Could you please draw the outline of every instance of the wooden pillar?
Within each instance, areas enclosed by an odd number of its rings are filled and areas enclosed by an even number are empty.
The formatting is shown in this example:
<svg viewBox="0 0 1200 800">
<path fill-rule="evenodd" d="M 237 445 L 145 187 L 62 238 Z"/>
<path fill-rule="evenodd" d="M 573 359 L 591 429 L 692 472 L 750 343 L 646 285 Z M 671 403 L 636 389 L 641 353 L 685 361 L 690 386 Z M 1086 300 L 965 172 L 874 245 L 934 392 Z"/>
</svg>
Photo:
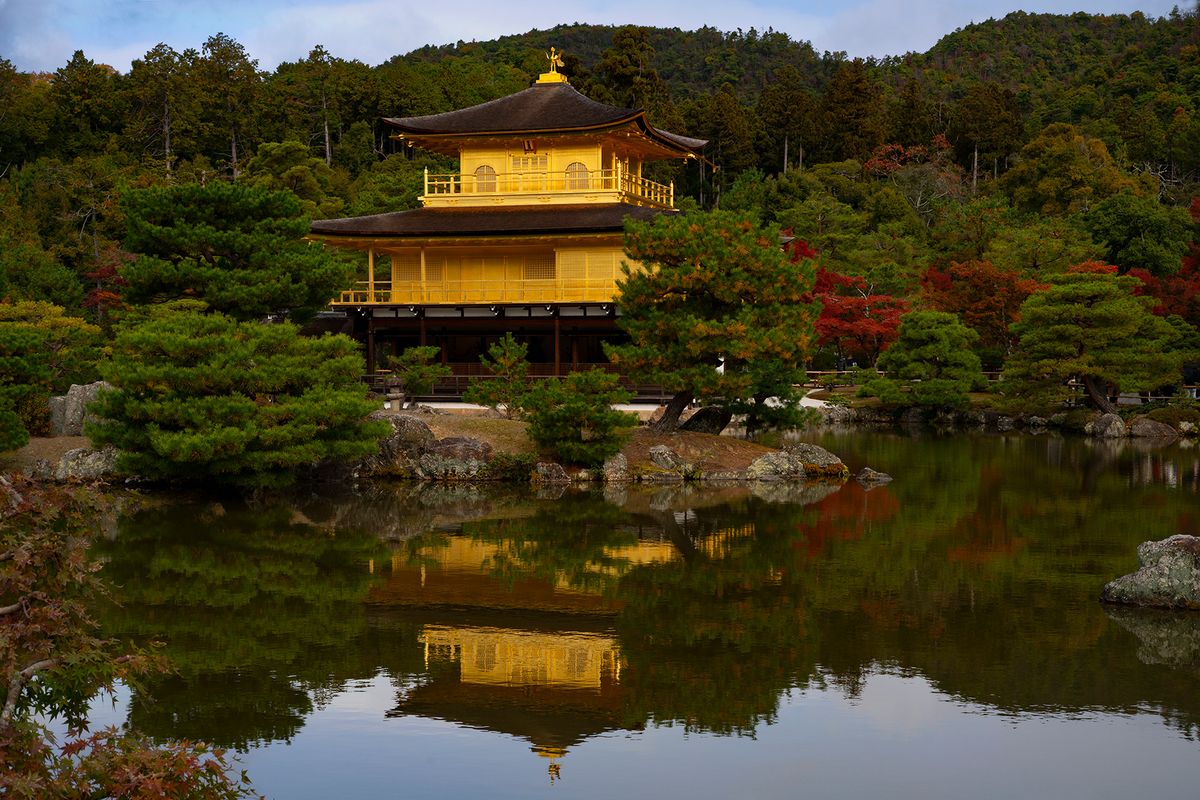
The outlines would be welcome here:
<svg viewBox="0 0 1200 800">
<path fill-rule="evenodd" d="M 375 258 L 374 247 L 368 249 L 368 303 L 375 303 Z"/>
<path fill-rule="evenodd" d="M 579 363 L 578 342 L 578 336 L 573 336 L 571 342 L 571 364 L 572 368 L 577 368 Z"/>
<path fill-rule="evenodd" d="M 428 297 L 427 275 L 426 260 L 426 250 L 423 246 L 420 251 L 420 274 L 421 290 L 420 299 L 422 303 L 428 303 Z"/>
<path fill-rule="evenodd" d="M 376 374 L 375 346 L 375 339 L 374 320 L 373 316 L 368 316 L 367 323 L 366 351 L 367 361 L 367 374 L 373 376 Z M 366 311 L 370 315 L 371 311 Z"/>
<path fill-rule="evenodd" d="M 563 374 L 561 368 L 561 321 L 556 309 L 554 317 L 554 374 L 559 377 Z"/>
<path fill-rule="evenodd" d="M 417 311 L 419 322 L 419 345 L 423 347 L 427 345 L 426 322 L 425 314 L 423 309 Z"/>
</svg>

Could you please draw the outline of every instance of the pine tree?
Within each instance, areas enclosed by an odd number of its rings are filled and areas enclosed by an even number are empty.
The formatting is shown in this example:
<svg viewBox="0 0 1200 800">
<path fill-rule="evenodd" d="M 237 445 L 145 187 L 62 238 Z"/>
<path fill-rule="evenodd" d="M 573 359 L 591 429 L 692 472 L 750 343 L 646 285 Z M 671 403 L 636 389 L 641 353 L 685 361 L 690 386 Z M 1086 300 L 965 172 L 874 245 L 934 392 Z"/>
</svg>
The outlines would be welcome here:
<svg viewBox="0 0 1200 800">
<path fill-rule="evenodd" d="M 304 242 L 309 224 L 294 193 L 216 181 L 205 186 L 190 184 L 130 191 L 123 196 L 123 206 L 128 216 L 127 248 L 142 255 L 121 272 L 129 283 L 127 299 L 136 304 L 186 298 L 202 300 L 213 309 L 243 320 L 261 318 L 271 313 L 297 312 L 325 305 L 337 290 L 350 283 L 349 267 L 335 260 L 327 249 Z"/>
<path fill-rule="evenodd" d="M 902 317 L 897 341 L 879 358 L 877 367 L 887 373 L 886 377 L 871 381 L 863 387 L 866 393 L 873 394 L 890 403 L 908 404 L 939 408 L 965 408 L 969 403 L 968 392 L 984 384 L 979 357 L 971 349 L 978 337 L 974 331 L 962 324 L 954 314 L 936 311 L 914 311 Z"/>
<path fill-rule="evenodd" d="M 789 259 L 782 249 L 777 230 L 759 227 L 731 213 L 692 213 L 660 217 L 651 223 L 629 223 L 626 232 L 626 253 L 644 268 L 627 269 L 619 284 L 621 313 L 619 323 L 632 339 L 629 344 L 605 348 L 616 367 L 640 382 L 659 384 L 674 395 L 658 427 L 673 430 L 683 409 L 696 398 L 727 404 L 754 399 L 765 387 L 802 382 L 803 364 L 813 340 L 813 324 L 819 309 L 810 299 L 814 272 L 810 261 Z"/>
<path fill-rule="evenodd" d="M 372 453 L 385 430 L 383 424 L 363 422 L 373 408 L 359 379 L 364 367 L 356 344 L 346 336 L 300 337 L 296 325 L 240 322 L 222 314 L 203 313 L 190 304 L 185 308 L 166 306 L 154 309 L 148 319 L 125 324 L 116 336 L 112 360 L 103 373 L 116 390 L 100 394 L 94 409 L 104 422 L 88 426 L 87 432 L 96 445 L 113 444 L 122 452 L 120 467 L 136 475 L 172 480 L 215 481 L 250 486 L 286 485 L 295 479 L 295 469 L 313 466 L 325 460 L 346 460 Z"/>
<path fill-rule="evenodd" d="M 1020 320 L 1011 329 L 1021 340 L 1005 368 L 1005 394 L 1040 402 L 1063 402 L 1070 397 L 1069 379 L 1080 379 L 1093 406 L 1114 414 L 1117 408 L 1108 400 L 1108 385 L 1119 391 L 1145 391 L 1179 380 L 1182 354 L 1171 347 L 1178 335 L 1169 323 L 1151 313 L 1154 300 L 1132 294 L 1139 281 L 1127 276 L 1117 276 L 1114 267 L 1087 262 L 1062 275 L 1049 277 L 1050 288 L 1029 297 L 1020 308 Z"/>
</svg>

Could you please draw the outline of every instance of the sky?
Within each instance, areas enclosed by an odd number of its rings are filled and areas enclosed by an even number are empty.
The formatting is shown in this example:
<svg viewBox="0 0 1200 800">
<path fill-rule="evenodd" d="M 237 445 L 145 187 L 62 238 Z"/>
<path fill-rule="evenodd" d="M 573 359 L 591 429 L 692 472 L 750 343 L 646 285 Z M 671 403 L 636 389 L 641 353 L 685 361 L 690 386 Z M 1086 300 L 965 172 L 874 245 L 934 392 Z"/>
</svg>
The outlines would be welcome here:
<svg viewBox="0 0 1200 800">
<path fill-rule="evenodd" d="M 925 51 L 944 35 L 966 25 L 1019 10 L 1054 13 L 1128 13 L 1138 9 L 1150 17 L 1165 16 L 1177 2 L 1183 8 L 1195 7 L 1194 0 L 1091 0 L 1086 9 L 1069 0 L 1029 0 L 1023 5 L 1007 0 L 824 0 L 560 0 L 537 7 L 484 0 L 220 0 L 0 0 L 0 54 L 22 71 L 52 71 L 66 64 L 77 49 L 89 58 L 127 73 L 131 63 L 162 41 L 178 50 L 200 47 L 211 35 L 222 31 L 242 44 L 262 69 L 274 69 L 280 62 L 301 60 L 318 43 L 334 56 L 375 65 L 420 46 L 489 39 L 565 23 L 633 24 L 694 29 L 707 25 L 724 31 L 774 28 L 796 40 L 810 41 L 818 51 L 844 51 L 853 56 L 882 56 Z"/>
</svg>

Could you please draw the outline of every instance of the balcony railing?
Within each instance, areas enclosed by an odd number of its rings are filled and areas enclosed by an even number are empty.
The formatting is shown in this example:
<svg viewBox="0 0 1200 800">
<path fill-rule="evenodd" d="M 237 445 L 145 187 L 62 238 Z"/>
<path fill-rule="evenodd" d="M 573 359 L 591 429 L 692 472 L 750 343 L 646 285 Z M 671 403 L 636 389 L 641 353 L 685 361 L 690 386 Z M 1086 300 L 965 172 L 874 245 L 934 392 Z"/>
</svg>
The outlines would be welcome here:
<svg viewBox="0 0 1200 800">
<path fill-rule="evenodd" d="M 620 168 L 613 170 L 593 170 L 585 173 L 543 172 L 490 173 L 486 175 L 457 173 L 433 174 L 425 171 L 424 190 L 425 200 L 457 197 L 468 197 L 479 199 L 509 195 L 529 195 L 544 194 L 585 196 L 600 193 L 618 193 L 636 203 L 673 208 L 674 184 L 664 185 L 631 173 L 627 170 Z"/>
<path fill-rule="evenodd" d="M 332 305 L 445 305 L 468 304 L 612 302 L 617 293 L 616 278 L 566 278 L 535 280 L 500 280 L 480 279 L 430 280 L 423 283 L 417 282 L 392 283 L 376 281 L 371 286 L 366 282 L 359 282 L 354 289 L 341 292 Z"/>
</svg>

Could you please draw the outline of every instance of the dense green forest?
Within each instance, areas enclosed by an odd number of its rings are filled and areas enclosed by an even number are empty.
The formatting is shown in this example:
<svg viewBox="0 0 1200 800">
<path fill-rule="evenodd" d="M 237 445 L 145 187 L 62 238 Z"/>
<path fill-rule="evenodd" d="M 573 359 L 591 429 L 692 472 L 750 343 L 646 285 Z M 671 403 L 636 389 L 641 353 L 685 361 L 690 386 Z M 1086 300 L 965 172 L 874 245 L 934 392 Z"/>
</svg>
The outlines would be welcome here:
<svg viewBox="0 0 1200 800">
<path fill-rule="evenodd" d="M 579 90 L 605 103 L 646 108 L 662 128 L 710 140 L 705 153 L 718 169 L 657 165 L 653 178 L 676 181 L 686 203 L 734 211 L 791 232 L 796 255 L 819 260 L 815 295 L 823 302 L 814 365 L 871 364 L 895 340 L 901 315 L 918 308 L 954 313 L 978 335 L 975 346 L 986 368 L 1000 368 L 1020 342 L 1010 327 L 1024 301 L 1073 269 L 1096 275 L 1102 264 L 1176 332 L 1161 342 L 1194 362 L 1200 316 L 1200 12 L 1194 9 L 1154 20 L 1143 15 L 1049 15 L 1018 12 L 951 32 L 926 53 L 862 60 L 816 50 L 784 33 L 570 25 L 487 41 L 425 47 L 373 67 L 314 47 L 307 58 L 264 71 L 241 44 L 221 33 L 182 53 L 159 44 L 122 74 L 79 53 L 52 74 L 24 74 L 0 57 L 0 299 L 49 301 L 108 329 L 129 307 L 127 272 L 134 257 L 122 196 L 156 186 L 233 181 L 260 189 L 293 191 L 308 217 L 352 216 L 415 207 L 423 168 L 437 159 L 390 141 L 380 118 L 445 112 L 519 91 L 544 69 L 551 44 L 566 51 L 566 72 Z"/>
</svg>

